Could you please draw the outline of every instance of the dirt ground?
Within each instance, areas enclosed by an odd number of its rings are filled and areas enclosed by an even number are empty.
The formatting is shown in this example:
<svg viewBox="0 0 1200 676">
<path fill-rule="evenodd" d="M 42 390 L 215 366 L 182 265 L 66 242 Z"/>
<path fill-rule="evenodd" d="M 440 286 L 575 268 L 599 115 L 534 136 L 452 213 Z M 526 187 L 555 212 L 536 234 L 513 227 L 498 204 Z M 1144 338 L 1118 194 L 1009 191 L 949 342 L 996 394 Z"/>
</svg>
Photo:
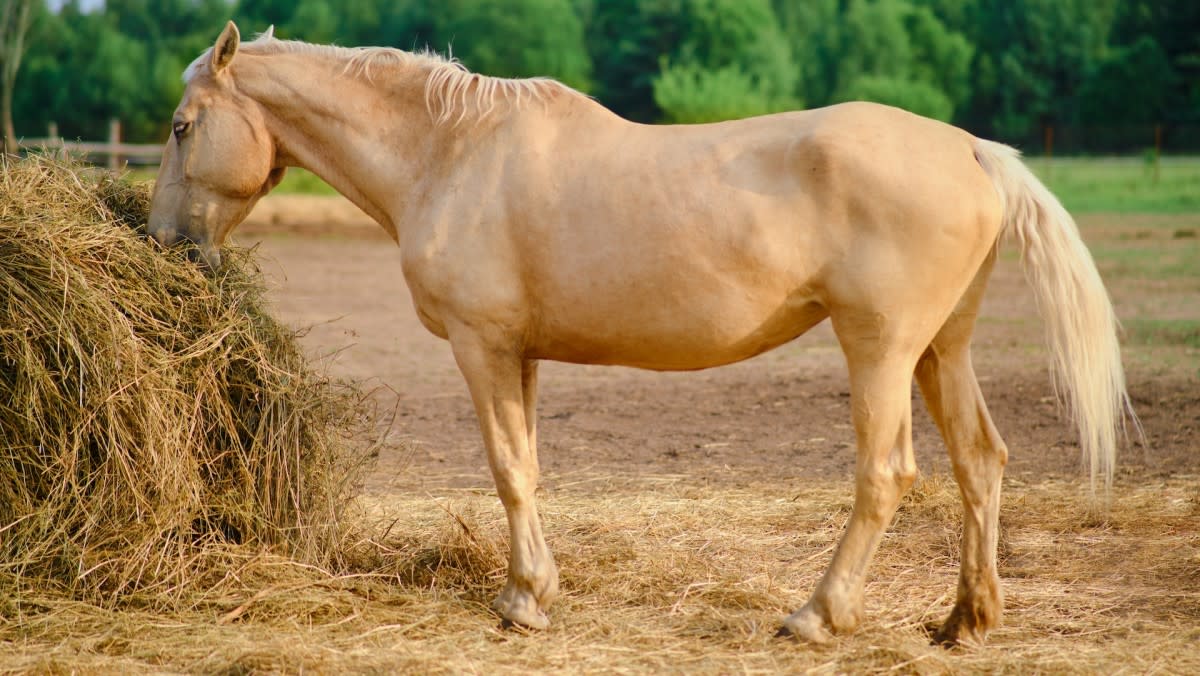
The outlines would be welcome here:
<svg viewBox="0 0 1200 676">
<path fill-rule="evenodd" d="M 542 364 L 539 441 L 545 488 L 589 476 L 687 476 L 692 481 L 734 486 L 769 479 L 792 484 L 850 477 L 854 458 L 844 361 L 827 321 L 787 346 L 740 364 L 693 373 L 656 373 L 624 368 Z M 380 401 L 396 407 L 398 423 L 366 488 L 376 493 L 492 486 L 472 409 L 446 343 L 430 335 L 416 320 L 400 270 L 398 248 L 363 214 L 338 198 L 274 196 L 264 201 L 237 235 L 241 244 L 257 244 L 280 316 L 297 327 L 310 327 L 303 342 L 313 355 L 324 356 L 332 373 L 379 388 Z M 1079 478 L 1082 471 L 1074 433 L 1055 405 L 1041 342 L 1042 327 L 1010 246 L 993 277 L 974 342 L 976 368 L 993 417 L 1010 449 L 1009 479 Z M 1118 484 L 1200 472 L 1200 349 L 1184 345 L 1128 345 L 1125 357 L 1131 395 L 1145 430 L 1145 445 L 1135 439 L 1119 456 Z M 1116 274 L 1107 281 L 1120 317 L 1197 318 L 1200 266 L 1195 277 L 1173 282 Z M 1146 240 L 1197 226 L 1200 216 L 1093 216 L 1080 219 L 1091 245 Z M 922 473 L 948 474 L 949 464 L 940 439 L 914 387 L 914 443 Z"/>
</svg>

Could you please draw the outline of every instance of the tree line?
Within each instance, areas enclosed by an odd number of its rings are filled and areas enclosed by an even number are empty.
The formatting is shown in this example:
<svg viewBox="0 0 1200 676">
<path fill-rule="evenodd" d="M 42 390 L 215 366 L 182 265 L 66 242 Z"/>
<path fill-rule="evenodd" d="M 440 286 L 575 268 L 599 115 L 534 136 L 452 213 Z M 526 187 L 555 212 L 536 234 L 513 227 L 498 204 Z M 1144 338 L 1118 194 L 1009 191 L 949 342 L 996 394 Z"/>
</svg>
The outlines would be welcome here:
<svg viewBox="0 0 1200 676">
<path fill-rule="evenodd" d="M 16 134 L 40 137 L 53 120 L 64 137 L 103 138 L 110 118 L 122 119 L 128 141 L 162 141 L 182 91 L 181 71 L 212 42 L 227 18 L 234 18 L 247 36 L 275 24 L 277 37 L 346 45 L 382 45 L 449 52 L 472 70 L 496 76 L 550 75 L 593 96 L 620 115 L 643 122 L 706 122 L 859 99 L 883 102 L 960 125 L 977 134 L 1018 143 L 1037 143 L 1046 125 L 1118 128 L 1163 124 L 1169 130 L 1200 123 L 1200 2 L 1193 0 L 439 0 L 107 0 L 102 8 L 87 10 L 76 0 L 60 3 L 35 2 L 12 102 Z M 1119 134 L 1096 140 L 1097 150 L 1121 150 Z"/>
</svg>

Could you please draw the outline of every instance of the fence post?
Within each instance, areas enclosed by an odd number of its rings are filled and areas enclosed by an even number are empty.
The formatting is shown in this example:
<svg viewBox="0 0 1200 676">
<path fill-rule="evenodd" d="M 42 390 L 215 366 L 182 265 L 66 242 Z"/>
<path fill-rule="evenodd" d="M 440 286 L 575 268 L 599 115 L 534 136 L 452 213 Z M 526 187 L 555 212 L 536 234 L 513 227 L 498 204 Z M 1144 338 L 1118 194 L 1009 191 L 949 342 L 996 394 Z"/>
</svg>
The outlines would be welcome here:
<svg viewBox="0 0 1200 676">
<path fill-rule="evenodd" d="M 1154 133 L 1154 144 L 1153 167 L 1153 181 L 1158 184 L 1160 177 L 1160 161 L 1162 141 L 1162 124 L 1155 124 Z"/>
<path fill-rule="evenodd" d="M 58 126 L 56 122 L 52 121 L 48 123 L 47 132 L 47 148 L 54 148 L 54 156 L 61 160 L 66 160 L 68 156 L 64 140 L 60 137 Z"/>
<path fill-rule="evenodd" d="M 108 168 L 114 172 L 120 168 L 120 156 L 116 147 L 121 141 L 121 124 L 119 119 L 114 118 L 110 120 L 108 142 L 112 147 L 109 154 Z"/>
</svg>

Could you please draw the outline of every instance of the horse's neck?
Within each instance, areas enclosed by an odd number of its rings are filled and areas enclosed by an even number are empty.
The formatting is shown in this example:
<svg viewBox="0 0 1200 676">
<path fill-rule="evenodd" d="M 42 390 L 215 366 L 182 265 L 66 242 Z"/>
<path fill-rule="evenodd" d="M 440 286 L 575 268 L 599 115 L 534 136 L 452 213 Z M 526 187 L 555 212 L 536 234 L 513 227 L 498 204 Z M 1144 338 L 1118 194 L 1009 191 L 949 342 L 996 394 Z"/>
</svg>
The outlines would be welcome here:
<svg viewBox="0 0 1200 676">
<path fill-rule="evenodd" d="M 393 238 L 397 238 L 397 221 L 404 208 L 415 177 L 423 176 L 435 154 L 428 149 L 437 130 L 424 105 L 424 73 L 412 72 L 390 80 L 384 85 L 347 74 L 343 65 L 318 57 L 291 54 L 288 59 L 276 57 L 260 78 L 248 78 L 247 94 L 264 106 L 271 130 L 278 142 L 281 163 L 306 169 L 320 177 L 383 226 Z"/>
</svg>

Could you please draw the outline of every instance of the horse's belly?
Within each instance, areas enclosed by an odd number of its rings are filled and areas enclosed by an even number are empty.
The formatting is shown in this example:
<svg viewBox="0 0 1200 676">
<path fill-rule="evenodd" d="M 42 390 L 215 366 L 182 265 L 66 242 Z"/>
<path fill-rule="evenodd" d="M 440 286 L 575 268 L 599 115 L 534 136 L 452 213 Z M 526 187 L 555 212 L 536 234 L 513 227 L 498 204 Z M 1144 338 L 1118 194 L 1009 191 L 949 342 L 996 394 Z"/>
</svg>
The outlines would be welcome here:
<svg viewBox="0 0 1200 676">
<path fill-rule="evenodd" d="M 738 362 L 779 346 L 804 333 L 828 316 L 826 309 L 815 298 L 793 296 L 771 308 L 756 308 L 741 304 L 721 308 L 702 302 L 693 307 L 629 308 L 629 312 L 593 314 L 586 306 L 543 319 L 527 348 L 527 357 L 575 363 L 621 365 L 657 370 L 695 370 Z"/>
</svg>

